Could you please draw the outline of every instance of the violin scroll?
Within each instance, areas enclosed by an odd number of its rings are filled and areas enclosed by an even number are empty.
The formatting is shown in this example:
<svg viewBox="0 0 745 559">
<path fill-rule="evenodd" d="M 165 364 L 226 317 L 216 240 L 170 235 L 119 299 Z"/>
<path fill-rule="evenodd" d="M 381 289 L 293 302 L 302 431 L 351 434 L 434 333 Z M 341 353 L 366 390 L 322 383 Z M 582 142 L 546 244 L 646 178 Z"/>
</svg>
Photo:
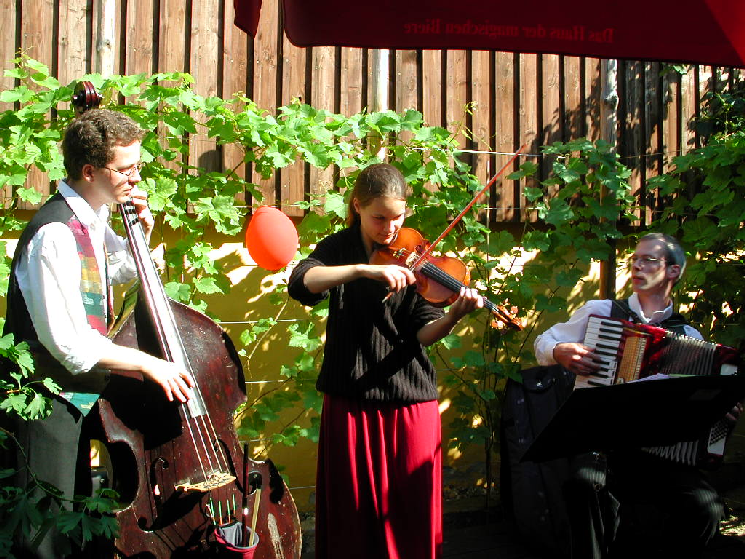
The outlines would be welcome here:
<svg viewBox="0 0 745 559">
<path fill-rule="evenodd" d="M 523 330 L 526 326 L 525 320 L 517 316 L 518 309 L 516 306 L 512 306 L 509 311 L 502 305 L 495 305 L 497 312 L 492 311 L 495 316 L 490 323 L 495 329 L 502 330 L 509 328 L 514 329 L 518 331 Z"/>
</svg>

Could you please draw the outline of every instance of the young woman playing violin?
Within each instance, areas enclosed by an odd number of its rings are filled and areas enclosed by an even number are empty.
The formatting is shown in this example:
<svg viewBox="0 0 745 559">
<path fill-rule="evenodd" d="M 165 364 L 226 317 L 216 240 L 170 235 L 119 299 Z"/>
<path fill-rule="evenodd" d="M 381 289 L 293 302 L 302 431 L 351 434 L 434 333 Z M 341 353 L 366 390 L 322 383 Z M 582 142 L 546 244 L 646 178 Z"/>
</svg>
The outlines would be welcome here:
<svg viewBox="0 0 745 559">
<path fill-rule="evenodd" d="M 393 242 L 405 218 L 407 185 L 401 173 L 389 164 L 374 164 L 359 173 L 350 201 L 347 228 L 320 241 L 315 250 L 295 267 L 289 282 L 289 295 L 310 307 L 330 296 L 324 359 L 316 387 L 325 394 L 318 453 L 316 512 L 316 558 L 433 559 L 441 556 L 442 539 L 441 478 L 441 433 L 436 372 L 424 348 L 446 336 L 461 318 L 484 303 L 475 290 L 464 288 L 446 313 L 423 299 L 417 291 L 413 272 L 398 265 L 369 265 L 372 251 Z"/>
</svg>

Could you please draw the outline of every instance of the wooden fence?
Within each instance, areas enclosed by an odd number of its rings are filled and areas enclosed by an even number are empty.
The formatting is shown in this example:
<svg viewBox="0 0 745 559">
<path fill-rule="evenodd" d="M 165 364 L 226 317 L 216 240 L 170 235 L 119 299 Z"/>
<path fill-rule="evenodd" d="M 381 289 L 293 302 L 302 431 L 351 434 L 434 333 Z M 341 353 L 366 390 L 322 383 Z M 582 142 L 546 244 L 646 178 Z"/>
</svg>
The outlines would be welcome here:
<svg viewBox="0 0 745 559">
<path fill-rule="evenodd" d="M 690 118 L 698 112 L 703 94 L 729 78 L 728 70 L 692 66 L 683 74 L 662 72 L 663 64 L 619 60 L 617 70 L 617 92 L 604 86 L 607 61 L 578 57 L 490 52 L 398 50 L 390 53 L 389 108 L 398 111 L 416 107 L 430 124 L 473 133 L 458 136 L 478 176 L 484 181 L 507 160 L 504 155 L 528 141 L 527 153 L 538 154 L 540 145 L 582 137 L 597 139 L 604 135 L 615 141 L 623 162 L 634 170 L 633 185 L 639 196 L 641 222 L 648 220 L 657 203 L 653 194 L 645 192 L 645 179 L 664 170 L 673 156 L 699 145 L 699 138 L 689 127 Z M 372 51 L 334 47 L 300 48 L 291 45 L 282 32 L 278 0 L 264 0 L 258 36 L 251 38 L 233 25 L 233 0 L 115 0 L 115 15 L 114 72 L 124 74 L 185 71 L 195 76 L 197 93 L 227 97 L 242 90 L 262 108 L 270 112 L 298 97 L 316 107 L 350 115 L 374 104 L 370 77 Z M 48 65 L 64 84 L 94 70 L 98 41 L 97 12 L 101 2 L 90 0 L 6 0 L 0 4 L 0 16 L 9 26 L 0 37 L 0 57 L 5 67 L 19 50 Z M 333 177 L 328 173 L 296 165 L 263 182 L 257 178 L 268 203 L 279 204 L 289 214 L 299 215 L 301 210 L 288 206 L 311 192 L 323 192 Z M 525 205 L 520 193 L 523 185 L 504 182 L 491 193 L 492 221 L 502 222 L 526 219 Z M 238 156 L 205 140 L 195 147 L 193 157 L 212 170 L 234 165 Z M 0 88 L 13 87 L 13 79 L 2 77 Z M 540 161 L 544 177 L 548 162 Z"/>
<path fill-rule="evenodd" d="M 658 201 L 644 189 L 645 179 L 664 170 L 673 156 L 699 145 L 699 139 L 689 127 L 690 118 L 698 112 L 703 94 L 730 74 L 708 67 L 691 67 L 683 74 L 661 74 L 662 64 L 618 61 L 616 80 L 605 76 L 612 64 L 595 58 L 486 52 L 403 50 L 390 53 L 389 108 L 398 111 L 414 108 L 422 112 L 427 123 L 456 131 L 467 129 L 473 133 L 457 135 L 479 178 L 485 182 L 519 146 L 528 141 L 527 154 L 538 154 L 540 145 L 583 137 L 613 139 L 625 164 L 634 169 L 633 184 L 639 196 L 641 221 L 648 220 Z M 330 47 L 301 49 L 290 44 L 282 33 L 277 0 L 263 0 L 262 17 L 257 38 L 251 38 L 233 25 L 233 0 L 115 0 L 114 74 L 126 74 L 186 71 L 194 76 L 197 93 L 225 97 L 243 91 L 261 107 L 270 112 L 296 98 L 319 108 L 350 115 L 375 105 L 371 75 L 373 51 Z M 19 50 L 48 65 L 61 82 L 68 83 L 96 70 L 95 63 L 98 42 L 97 11 L 103 0 L 1 0 L 0 17 L 8 26 L 0 38 L 0 59 L 6 69 Z M 334 175 L 297 164 L 260 183 L 268 202 L 278 204 L 291 216 L 302 212 L 290 205 L 313 192 L 323 192 Z M 493 223 L 518 222 L 528 217 L 521 191 L 525 184 L 503 182 L 490 195 L 490 217 Z M 309 497 L 314 477 L 312 462 L 296 461 L 297 449 L 274 459 L 293 464 L 293 477 L 295 498 L 303 507 L 312 508 Z M 229 149 L 219 150 L 206 139 L 193 146 L 192 158 L 213 171 L 235 166 L 238 155 Z M 230 310 L 221 316 L 236 328 L 254 315 L 234 307 L 237 300 L 253 301 L 254 293 L 233 293 Z M 280 369 L 264 362 L 251 371 L 252 394 L 271 381 L 268 371 Z M 37 172 L 32 180 L 40 190 L 49 192 L 43 176 Z M 13 79 L 0 77 L 0 90 L 15 86 Z M 538 161 L 544 177 L 548 162 Z M 359 21 L 350 21 L 348 25 L 365 25 Z"/>
</svg>

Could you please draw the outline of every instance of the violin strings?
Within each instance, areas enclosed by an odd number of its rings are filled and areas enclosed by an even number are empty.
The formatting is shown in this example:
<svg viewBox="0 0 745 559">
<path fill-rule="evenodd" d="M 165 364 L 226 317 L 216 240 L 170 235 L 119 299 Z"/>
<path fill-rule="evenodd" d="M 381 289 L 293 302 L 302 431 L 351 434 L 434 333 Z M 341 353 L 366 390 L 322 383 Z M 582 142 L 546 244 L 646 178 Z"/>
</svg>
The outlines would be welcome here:
<svg viewBox="0 0 745 559">
<path fill-rule="evenodd" d="M 457 294 L 466 285 L 437 266 L 426 260 L 426 254 L 402 248 L 397 248 L 394 252 L 398 257 L 404 256 L 403 261 L 407 262 L 412 255 L 417 257 L 406 267 L 413 272 L 418 268 L 422 274 L 434 280 L 441 285 Z M 497 316 L 498 319 L 508 324 L 513 325 L 517 324 L 513 318 L 505 311 L 486 297 L 482 296 L 484 307 Z"/>
<path fill-rule="evenodd" d="M 451 275 L 441 269 L 433 264 L 426 261 L 421 267 L 422 272 L 426 275 L 457 294 L 463 286 L 465 285 Z"/>
<path fill-rule="evenodd" d="M 423 273 L 449 289 L 456 293 L 465 285 L 449 274 L 433 264 L 428 262 L 422 265 L 421 269 Z M 494 312 L 497 310 L 496 306 L 490 300 L 485 297 L 482 297 L 486 308 Z"/>
</svg>

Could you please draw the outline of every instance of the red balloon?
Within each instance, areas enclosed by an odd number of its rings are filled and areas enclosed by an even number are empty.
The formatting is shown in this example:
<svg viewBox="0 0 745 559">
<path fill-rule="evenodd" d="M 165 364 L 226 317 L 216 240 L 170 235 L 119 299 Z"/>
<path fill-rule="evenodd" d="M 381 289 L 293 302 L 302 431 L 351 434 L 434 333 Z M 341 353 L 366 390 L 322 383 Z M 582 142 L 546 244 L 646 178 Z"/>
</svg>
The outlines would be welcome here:
<svg viewBox="0 0 745 559">
<path fill-rule="evenodd" d="M 293 258 L 297 250 L 298 240 L 298 234 L 293 222 L 282 212 L 274 207 L 266 206 L 261 206 L 253 214 L 246 231 L 245 245 L 250 255 L 257 265 L 269 271 L 277 271 L 286 266 Z"/>
</svg>

